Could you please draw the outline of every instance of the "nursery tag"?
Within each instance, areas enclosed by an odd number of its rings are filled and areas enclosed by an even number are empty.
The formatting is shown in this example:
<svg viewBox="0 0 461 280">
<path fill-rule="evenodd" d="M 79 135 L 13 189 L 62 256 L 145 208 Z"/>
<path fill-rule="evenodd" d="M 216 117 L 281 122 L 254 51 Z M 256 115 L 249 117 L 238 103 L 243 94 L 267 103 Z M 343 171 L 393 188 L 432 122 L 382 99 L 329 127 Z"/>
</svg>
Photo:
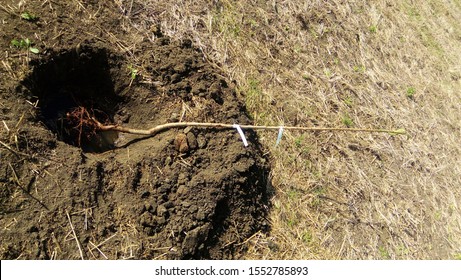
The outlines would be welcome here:
<svg viewBox="0 0 461 280">
<path fill-rule="evenodd" d="M 234 124 L 233 127 L 236 128 L 242 140 L 245 147 L 249 146 L 248 145 L 248 143 L 243 132 L 241 128 L 238 124 Z"/>
<path fill-rule="evenodd" d="M 279 144 L 281 141 L 283 133 L 283 129 L 284 129 L 282 125 L 279 129 L 279 130 L 276 142 L 276 146 L 279 145 Z"/>
</svg>

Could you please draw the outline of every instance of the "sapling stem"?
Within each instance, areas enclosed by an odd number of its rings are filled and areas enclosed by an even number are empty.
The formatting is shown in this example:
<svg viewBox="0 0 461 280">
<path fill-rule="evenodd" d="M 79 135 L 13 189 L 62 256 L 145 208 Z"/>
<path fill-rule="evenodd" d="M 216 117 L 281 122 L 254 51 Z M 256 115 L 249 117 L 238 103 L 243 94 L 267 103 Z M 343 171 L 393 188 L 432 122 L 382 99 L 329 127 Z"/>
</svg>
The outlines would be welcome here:
<svg viewBox="0 0 461 280">
<path fill-rule="evenodd" d="M 195 127 L 215 128 L 234 129 L 233 124 L 215 123 L 187 122 L 179 122 L 162 124 L 149 129 L 139 129 L 129 128 L 117 125 L 103 125 L 93 118 L 94 121 L 99 130 L 106 131 L 115 131 L 125 133 L 142 135 L 153 136 L 159 133 L 172 128 Z M 406 133 L 404 129 L 391 130 L 389 129 L 370 129 L 360 128 L 318 127 L 307 127 L 285 126 L 283 128 L 287 130 L 316 131 L 334 131 L 357 132 L 380 133 L 387 133 L 393 135 L 405 134 Z M 268 126 L 246 125 L 239 125 L 243 129 L 266 130 L 279 130 L 281 126 Z"/>
</svg>

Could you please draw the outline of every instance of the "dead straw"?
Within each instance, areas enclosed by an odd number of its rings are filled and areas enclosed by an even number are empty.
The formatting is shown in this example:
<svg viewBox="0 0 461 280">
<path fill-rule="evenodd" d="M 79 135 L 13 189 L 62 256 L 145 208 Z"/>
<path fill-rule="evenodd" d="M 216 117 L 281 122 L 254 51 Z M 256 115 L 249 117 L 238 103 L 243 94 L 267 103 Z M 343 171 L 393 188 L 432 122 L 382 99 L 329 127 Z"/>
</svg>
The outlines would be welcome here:
<svg viewBox="0 0 461 280">
<path fill-rule="evenodd" d="M 18 157 L 20 156 L 18 155 L 20 155 L 24 156 L 29 157 L 29 155 L 23 153 L 15 150 L 5 143 L 1 141 L 0 140 L 0 145 L 2 146 L 14 154 Z"/>
<path fill-rule="evenodd" d="M 67 210 L 66 209 L 66 214 L 69 221 L 70 226 L 76 242 L 78 247 L 81 259 L 84 260 L 83 251 L 82 251 L 80 243 L 78 239 L 73 225 L 69 214 Z"/>
</svg>

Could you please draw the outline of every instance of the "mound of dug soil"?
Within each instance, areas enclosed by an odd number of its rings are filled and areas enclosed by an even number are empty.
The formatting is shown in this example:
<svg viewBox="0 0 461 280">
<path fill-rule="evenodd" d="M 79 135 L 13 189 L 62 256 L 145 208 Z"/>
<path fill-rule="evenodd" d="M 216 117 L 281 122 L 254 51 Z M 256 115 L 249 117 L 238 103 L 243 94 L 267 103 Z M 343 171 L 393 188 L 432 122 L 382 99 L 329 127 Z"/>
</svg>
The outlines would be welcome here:
<svg viewBox="0 0 461 280">
<path fill-rule="evenodd" d="M 1 220 L 0 258 L 5 259 L 105 259 L 130 258 L 141 259 L 164 258 L 176 259 L 193 258 L 227 259 L 240 257 L 245 246 L 243 242 L 254 233 L 268 228 L 264 218 L 267 207 L 266 182 L 268 170 L 255 134 L 250 131 L 245 132 L 251 146 L 245 148 L 236 131 L 198 128 L 172 129 L 149 138 L 113 132 L 100 132 L 85 123 L 85 115 L 104 123 L 144 129 L 168 122 L 192 121 L 249 123 L 244 107 L 237 97 L 232 85 L 219 74 L 188 41 L 178 43 L 164 37 L 138 45 L 138 57 L 146 66 L 148 79 L 141 80 L 135 70 L 113 46 L 82 37 L 79 44 L 68 48 L 49 48 L 31 61 L 23 79 L 17 82 L 2 74 L 0 119 L 4 128 L 0 136 L 3 144 L 0 148 Z M 71 32 L 72 39 L 84 35 Z M 8 23 L 15 27 L 15 20 Z M 50 38 L 54 34 L 43 34 Z"/>
</svg>

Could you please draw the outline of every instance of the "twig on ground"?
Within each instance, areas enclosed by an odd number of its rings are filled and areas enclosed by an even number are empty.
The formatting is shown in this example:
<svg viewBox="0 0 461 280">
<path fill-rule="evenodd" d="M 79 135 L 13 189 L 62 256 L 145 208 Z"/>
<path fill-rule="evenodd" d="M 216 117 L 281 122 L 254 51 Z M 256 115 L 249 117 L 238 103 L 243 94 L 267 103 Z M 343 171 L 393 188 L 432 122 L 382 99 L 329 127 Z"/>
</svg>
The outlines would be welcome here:
<svg viewBox="0 0 461 280">
<path fill-rule="evenodd" d="M 82 251 L 80 243 L 78 239 L 73 225 L 69 214 L 67 210 L 66 209 L 66 214 L 69 221 L 70 226 L 76 242 L 78 247 L 81 259 L 84 260 L 83 251 Z"/>
</svg>

